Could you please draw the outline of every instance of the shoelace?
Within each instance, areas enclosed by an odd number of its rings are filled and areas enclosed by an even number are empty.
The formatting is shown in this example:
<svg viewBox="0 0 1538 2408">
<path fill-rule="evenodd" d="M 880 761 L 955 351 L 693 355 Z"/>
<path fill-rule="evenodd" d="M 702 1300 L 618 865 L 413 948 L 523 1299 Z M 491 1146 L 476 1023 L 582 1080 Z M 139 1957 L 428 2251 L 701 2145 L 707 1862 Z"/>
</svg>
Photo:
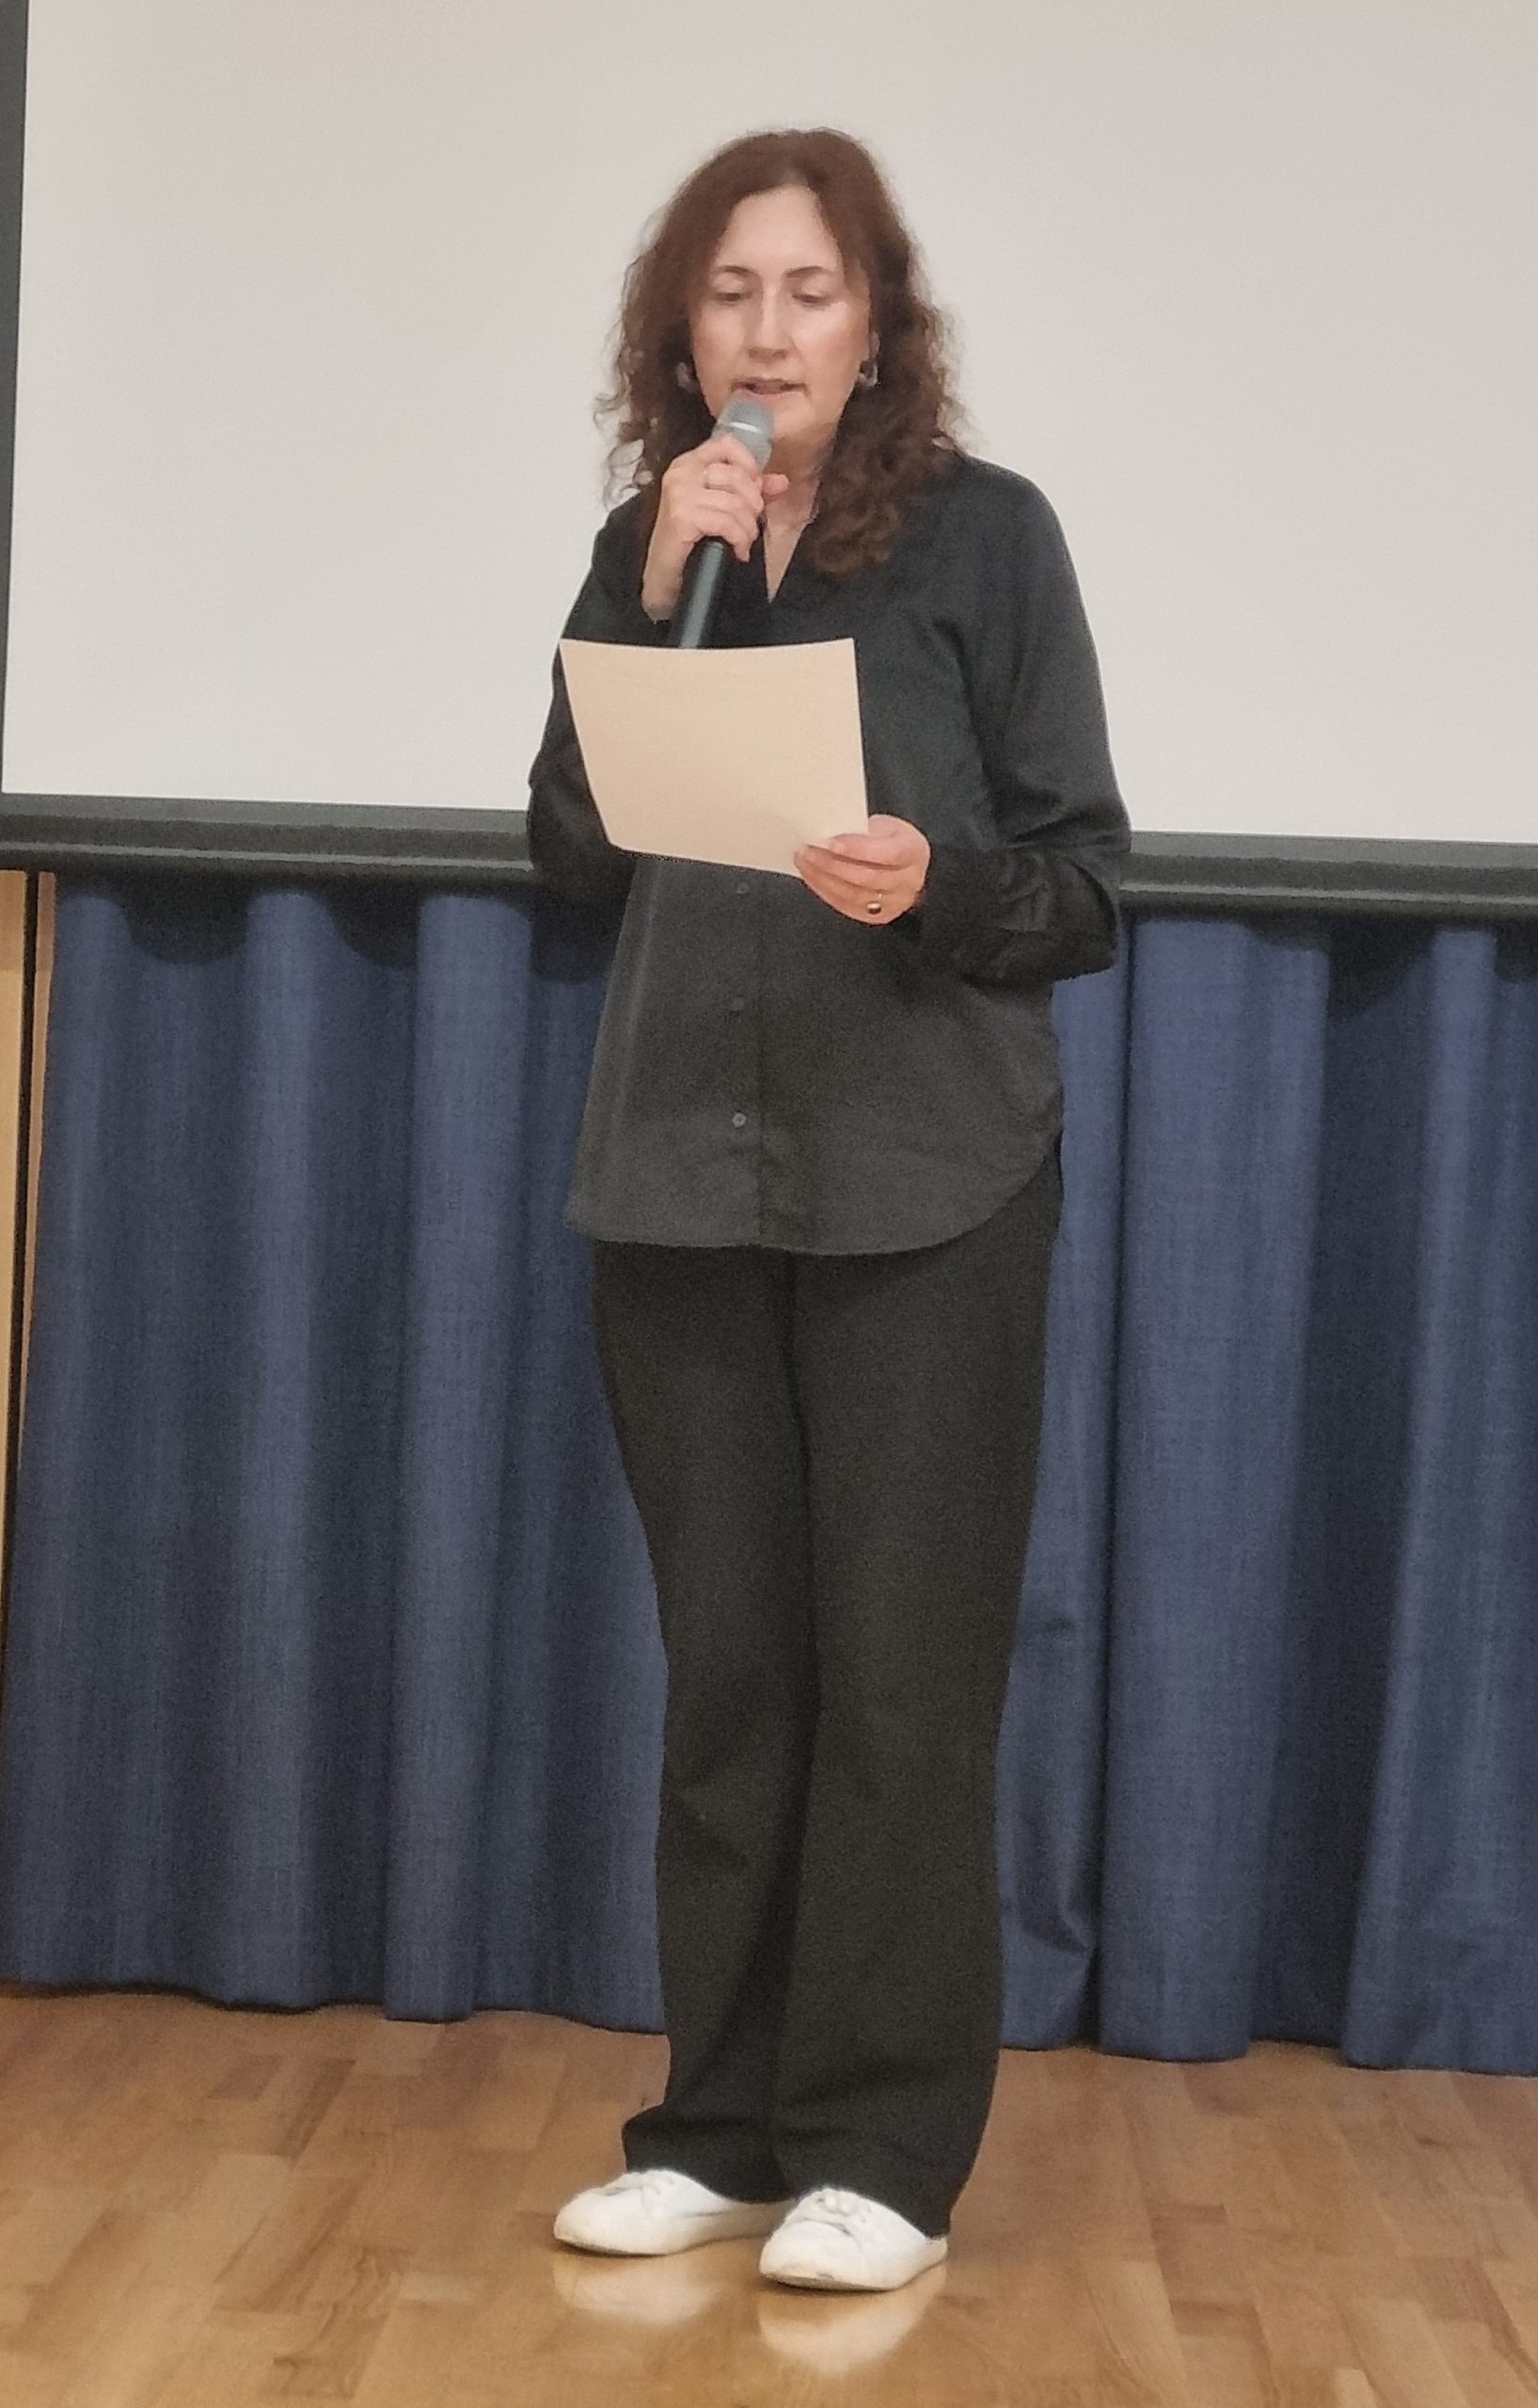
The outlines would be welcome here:
<svg viewBox="0 0 1538 2408">
<path fill-rule="evenodd" d="M 815 2217 L 850 2234 L 870 2230 L 873 2224 L 870 2202 L 859 2194 L 837 2187 L 822 2186 L 809 2193 L 800 2204 L 797 2215 Z"/>
<path fill-rule="evenodd" d="M 656 2194 L 670 2190 L 674 2178 L 668 2169 L 650 2168 L 629 2172 L 616 2178 L 614 2186 L 617 2190 L 622 2187 L 634 2193 Z"/>
</svg>

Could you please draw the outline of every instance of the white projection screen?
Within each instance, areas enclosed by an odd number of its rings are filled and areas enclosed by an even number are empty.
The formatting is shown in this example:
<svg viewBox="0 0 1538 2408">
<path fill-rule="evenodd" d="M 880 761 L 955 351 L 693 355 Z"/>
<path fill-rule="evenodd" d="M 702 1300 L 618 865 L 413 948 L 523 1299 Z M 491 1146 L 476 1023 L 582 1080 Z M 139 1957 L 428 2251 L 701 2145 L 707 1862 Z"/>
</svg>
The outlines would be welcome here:
<svg viewBox="0 0 1538 2408">
<path fill-rule="evenodd" d="M 973 448 L 1035 478 L 1064 518 L 1102 654 L 1117 761 L 1139 838 L 1203 847 L 1488 848 L 1538 874 L 1538 8 L 1533 0 L 978 0 L 972 5 L 785 0 L 762 16 L 687 0 L 645 13 L 600 0 L 536 10 L 490 0 L 8 0 L 15 368 L 0 816 L 55 799 L 107 818 L 162 808 L 500 818 L 522 808 L 557 637 L 602 511 L 602 444 L 592 419 L 623 271 L 656 207 L 707 150 L 763 124 L 837 123 L 869 143 L 888 171 L 953 324 Z"/>
</svg>

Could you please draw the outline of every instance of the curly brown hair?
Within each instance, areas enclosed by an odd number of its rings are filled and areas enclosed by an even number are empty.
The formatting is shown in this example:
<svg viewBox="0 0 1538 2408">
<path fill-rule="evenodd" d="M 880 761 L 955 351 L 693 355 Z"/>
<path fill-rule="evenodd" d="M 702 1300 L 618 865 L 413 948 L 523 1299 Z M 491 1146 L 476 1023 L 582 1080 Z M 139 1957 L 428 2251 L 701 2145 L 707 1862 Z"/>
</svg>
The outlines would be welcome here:
<svg viewBox="0 0 1538 2408">
<path fill-rule="evenodd" d="M 921 486 L 944 469 L 959 446 L 960 417 L 950 386 L 947 324 L 928 294 L 913 244 L 873 157 L 857 140 L 833 129 L 759 132 L 728 144 L 695 169 L 661 211 L 626 277 L 614 344 L 612 384 L 597 404 L 600 420 L 615 423 L 610 463 L 610 491 L 633 487 L 644 494 L 643 529 L 654 524 L 661 477 L 672 460 L 708 437 L 711 420 L 700 394 L 680 388 L 676 371 L 690 357 L 690 320 L 725 227 L 739 201 L 795 184 L 815 196 L 844 261 L 865 278 L 880 359 L 879 383 L 852 392 L 820 481 L 816 514 L 801 541 L 814 567 L 837 578 L 886 559 L 910 501 Z"/>
</svg>

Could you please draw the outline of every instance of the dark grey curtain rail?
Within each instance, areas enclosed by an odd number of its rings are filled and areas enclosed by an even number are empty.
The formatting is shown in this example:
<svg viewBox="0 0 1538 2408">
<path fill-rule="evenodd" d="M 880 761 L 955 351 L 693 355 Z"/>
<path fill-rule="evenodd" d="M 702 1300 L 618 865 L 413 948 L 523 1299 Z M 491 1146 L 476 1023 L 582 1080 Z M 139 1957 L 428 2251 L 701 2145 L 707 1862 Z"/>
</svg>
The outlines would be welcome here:
<svg viewBox="0 0 1538 2408">
<path fill-rule="evenodd" d="M 141 868 L 270 878 L 365 876 L 458 885 L 499 885 L 532 878 L 521 812 L 49 797 L 0 798 L 0 867 L 91 874 Z M 1488 921 L 1538 919 L 1538 842 L 1527 847 L 1165 834 L 1138 837 L 1128 869 L 1124 891 L 1130 911 L 1240 914 L 1299 912 Z"/>
</svg>

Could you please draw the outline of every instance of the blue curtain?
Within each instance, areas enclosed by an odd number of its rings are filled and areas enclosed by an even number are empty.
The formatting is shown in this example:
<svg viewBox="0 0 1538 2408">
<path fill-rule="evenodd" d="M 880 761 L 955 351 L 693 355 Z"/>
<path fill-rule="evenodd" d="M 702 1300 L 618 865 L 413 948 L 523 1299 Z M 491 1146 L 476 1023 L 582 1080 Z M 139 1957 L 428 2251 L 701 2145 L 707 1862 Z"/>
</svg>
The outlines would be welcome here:
<svg viewBox="0 0 1538 2408">
<path fill-rule="evenodd" d="M 662 1675 L 643 1554 L 602 1408 L 586 1327 L 586 1259 L 560 1212 L 607 956 L 585 922 L 531 889 L 483 895 L 143 879 L 63 888 L 50 1033 L 40 1250 L 0 1723 L 0 1976 L 50 1983 L 174 1985 L 248 2004 L 375 1998 L 405 2017 L 524 2005 L 630 2027 L 658 2020 L 649 1885 Z M 1139 920 L 1115 971 L 1058 992 L 1069 1116 L 1042 1479 L 999 1775 L 1009 2040 L 1182 2057 L 1237 2054 L 1259 2035 L 1337 2044 L 1352 2061 L 1538 2071 L 1538 931 L 1384 921 Z"/>
</svg>

